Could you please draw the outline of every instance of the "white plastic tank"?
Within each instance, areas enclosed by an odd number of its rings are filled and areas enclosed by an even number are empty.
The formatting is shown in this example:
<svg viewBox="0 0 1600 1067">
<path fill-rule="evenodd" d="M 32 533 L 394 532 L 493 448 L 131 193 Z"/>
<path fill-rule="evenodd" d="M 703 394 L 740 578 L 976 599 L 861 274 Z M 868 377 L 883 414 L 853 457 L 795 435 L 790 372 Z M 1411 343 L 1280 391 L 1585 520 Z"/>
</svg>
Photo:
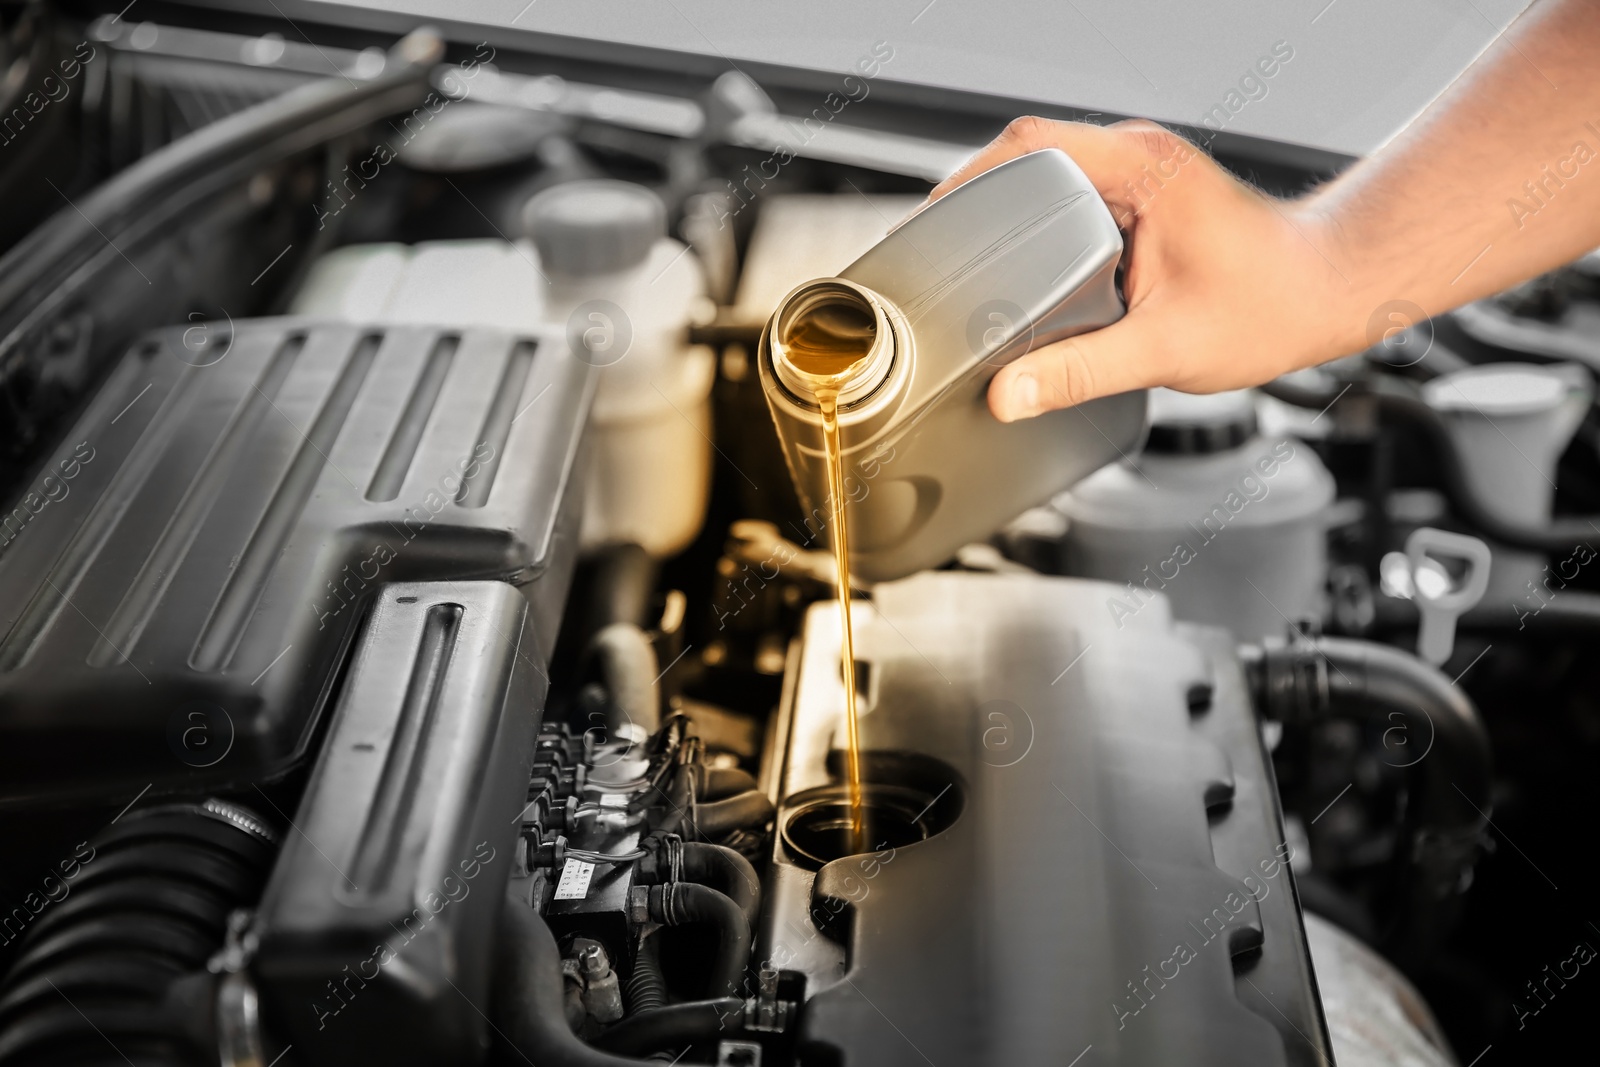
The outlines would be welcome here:
<svg viewBox="0 0 1600 1067">
<path fill-rule="evenodd" d="M 710 396 L 714 380 L 714 354 L 706 347 L 688 345 L 687 333 L 693 311 L 707 294 L 702 270 L 692 251 L 666 235 L 665 208 L 654 192 L 633 183 L 588 179 L 554 186 L 531 198 L 523 213 L 524 229 L 535 245 L 546 282 L 546 317 L 565 327 L 575 353 L 601 369 L 592 417 L 595 450 L 580 537 L 585 550 L 617 542 L 636 542 L 656 557 L 670 556 L 686 547 L 703 523 L 712 473 Z"/>
<path fill-rule="evenodd" d="M 528 332 L 551 323 L 566 329 L 576 355 L 602 368 L 591 419 L 594 448 L 580 537 L 585 549 L 620 542 L 636 542 L 657 558 L 686 548 L 703 524 L 712 473 L 710 396 L 716 367 L 711 349 L 686 343 L 690 318 L 707 291 L 699 262 L 683 244 L 666 236 L 664 206 L 652 191 L 625 182 L 583 181 L 554 186 L 530 200 L 523 214 L 532 238 L 510 243 L 499 239 L 350 245 L 319 258 L 291 305 L 291 313 L 359 322 L 481 326 Z"/>
<path fill-rule="evenodd" d="M 354 244 L 335 249 L 318 258 L 290 305 L 290 314 L 342 319 L 350 322 L 498 328 L 514 331 L 537 330 L 544 318 L 544 293 L 534 251 L 495 238 L 423 242 L 415 245 L 395 243 Z"/>
<path fill-rule="evenodd" d="M 1588 372 L 1574 364 L 1546 366 L 1523 363 L 1500 363 L 1475 366 L 1431 380 L 1423 388 L 1423 399 L 1444 418 L 1461 457 L 1466 476 L 1474 482 L 1478 497 L 1510 523 L 1529 525 L 1550 519 L 1554 497 L 1556 465 L 1590 406 L 1592 389 Z"/>
<path fill-rule="evenodd" d="M 1253 394 L 1247 390 L 1201 397 L 1158 388 L 1150 394 L 1150 438 L 1141 456 L 1102 468 L 1053 502 L 1069 521 L 1064 546 L 1067 573 L 1117 582 L 1123 588 L 1108 594 L 1105 610 L 1120 624 L 1138 614 L 1158 593 L 1168 597 L 1177 618 L 1226 626 L 1242 641 L 1283 633 L 1289 619 L 1321 615 L 1326 568 L 1325 515 L 1336 494 L 1334 479 L 1308 445 L 1290 438 L 1261 436 L 1257 431 Z"/>
<path fill-rule="evenodd" d="M 1592 378 L 1586 369 L 1575 364 L 1496 363 L 1473 366 L 1432 380 L 1423 387 L 1423 399 L 1442 416 L 1479 500 L 1509 524 L 1534 527 L 1550 522 L 1554 501 L 1557 464 L 1588 411 L 1592 398 Z M 1538 611 L 1551 587 L 1544 569 L 1552 562 L 1546 554 L 1497 546 L 1484 601 L 1493 604 L 1509 604 L 1514 612 Z M 1556 560 L 1558 571 L 1572 561 Z"/>
</svg>

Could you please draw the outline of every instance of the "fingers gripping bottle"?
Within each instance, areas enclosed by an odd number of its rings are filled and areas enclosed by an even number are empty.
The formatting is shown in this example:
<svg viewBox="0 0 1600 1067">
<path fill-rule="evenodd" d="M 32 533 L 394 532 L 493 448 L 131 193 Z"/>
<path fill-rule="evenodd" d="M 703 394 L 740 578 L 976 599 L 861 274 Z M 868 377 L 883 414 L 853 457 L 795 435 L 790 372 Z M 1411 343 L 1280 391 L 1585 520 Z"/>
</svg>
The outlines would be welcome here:
<svg viewBox="0 0 1600 1067">
<path fill-rule="evenodd" d="M 823 423 L 836 421 L 842 484 L 834 487 L 846 510 L 851 574 L 873 581 L 896 578 L 944 562 L 963 544 L 983 539 L 1015 516 L 1138 446 L 1145 426 L 1145 394 L 1138 390 L 1004 425 L 987 410 L 986 389 L 997 370 L 1032 348 L 1109 325 L 1124 314 L 1115 279 L 1123 245 L 1116 223 L 1090 181 L 1062 151 L 1049 149 L 1014 159 L 964 184 L 903 223 L 837 277 L 806 282 L 785 296 L 765 329 L 758 360 L 761 382 L 812 534 L 826 541 L 833 507 Z"/>
</svg>

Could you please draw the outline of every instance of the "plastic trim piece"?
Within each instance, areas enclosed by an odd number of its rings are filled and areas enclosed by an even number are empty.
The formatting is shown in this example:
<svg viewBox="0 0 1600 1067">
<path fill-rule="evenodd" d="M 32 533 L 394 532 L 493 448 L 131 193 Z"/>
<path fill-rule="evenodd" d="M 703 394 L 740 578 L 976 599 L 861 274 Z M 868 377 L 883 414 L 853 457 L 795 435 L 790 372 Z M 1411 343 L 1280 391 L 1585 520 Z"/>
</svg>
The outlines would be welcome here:
<svg viewBox="0 0 1600 1067">
<path fill-rule="evenodd" d="M 547 684 L 547 644 L 535 630 L 525 598 L 502 582 L 393 584 L 385 587 L 363 632 L 327 740 L 259 909 L 254 930 L 260 945 L 252 968 L 268 1030 L 308 1065 L 378 1062 L 395 1065 L 479 1062 L 490 1038 L 483 1012 L 489 1002 L 493 934 L 509 874 Z"/>
<path fill-rule="evenodd" d="M 0 551 L 0 806 L 47 799 L 132 796 L 143 789 L 261 780 L 281 773 L 303 758 L 362 612 L 385 581 L 495 579 L 523 588 L 540 638 L 553 642 L 575 554 L 585 430 L 596 375 L 557 337 L 416 327 L 365 327 L 303 319 L 262 319 L 211 325 L 216 349 L 197 361 L 177 329 L 151 335 L 121 361 L 46 469 L 74 473 L 32 493 L 32 504 L 7 516 Z M 393 499 L 366 499 L 380 468 Z M 409 404 L 421 382 L 438 393 L 431 405 Z M 447 341 L 456 347 L 443 373 L 433 356 Z"/>
</svg>

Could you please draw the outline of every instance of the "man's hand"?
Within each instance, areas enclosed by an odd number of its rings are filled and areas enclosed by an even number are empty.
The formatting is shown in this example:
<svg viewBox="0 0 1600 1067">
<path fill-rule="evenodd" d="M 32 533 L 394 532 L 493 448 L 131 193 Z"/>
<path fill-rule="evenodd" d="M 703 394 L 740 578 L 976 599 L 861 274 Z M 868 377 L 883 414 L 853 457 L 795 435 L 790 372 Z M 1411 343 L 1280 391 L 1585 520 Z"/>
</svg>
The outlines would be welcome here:
<svg viewBox="0 0 1600 1067">
<path fill-rule="evenodd" d="M 1053 146 L 1065 150 L 1093 181 L 1128 237 L 1127 317 L 1110 327 L 1039 349 L 999 372 L 988 397 L 996 417 L 1008 421 L 1129 389 L 1160 384 L 1199 393 L 1262 384 L 1279 374 L 1367 348 L 1394 329 L 1493 293 L 1565 263 L 1600 244 L 1600 82 L 1593 69 L 1600 42 L 1600 4 L 1590 0 L 1546 0 L 1531 5 L 1495 43 L 1405 130 L 1315 194 L 1292 202 L 1269 198 L 1231 177 L 1194 146 L 1152 123 L 1133 122 L 1104 127 L 1021 118 L 933 193 L 934 197 L 1014 156 Z"/>
<path fill-rule="evenodd" d="M 1016 156 L 1051 147 L 1062 149 L 1083 169 L 1111 210 L 1128 242 L 1125 282 L 1129 313 L 1113 326 L 1037 349 L 999 371 L 989 390 L 989 404 L 996 416 L 1006 422 L 1136 388 L 1164 385 L 1190 392 L 1211 392 L 1259 384 L 1286 372 L 1364 347 L 1360 317 L 1339 313 L 1350 286 L 1330 257 L 1331 241 L 1314 215 L 1255 191 L 1225 172 L 1201 150 L 1152 122 L 1134 121 L 1107 127 L 1023 117 L 932 192 L 931 199 Z"/>
</svg>

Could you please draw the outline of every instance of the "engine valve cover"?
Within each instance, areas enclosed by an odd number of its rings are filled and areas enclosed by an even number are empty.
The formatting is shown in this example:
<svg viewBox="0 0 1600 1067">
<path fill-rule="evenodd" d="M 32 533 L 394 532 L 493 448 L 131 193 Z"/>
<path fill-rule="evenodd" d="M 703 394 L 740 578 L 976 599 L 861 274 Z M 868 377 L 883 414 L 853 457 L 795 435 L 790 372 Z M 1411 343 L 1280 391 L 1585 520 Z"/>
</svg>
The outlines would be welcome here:
<svg viewBox="0 0 1600 1067">
<path fill-rule="evenodd" d="M 837 604 L 813 606 L 778 732 L 784 749 L 769 773 L 787 840 L 776 844 L 764 959 L 806 982 L 799 1038 L 822 1062 L 861 1065 L 1092 1063 L 1096 1064 L 1309 1065 L 1330 1062 L 1272 778 L 1231 643 L 1223 631 L 1174 626 L 1165 600 L 1154 600 L 1118 625 L 1106 605 L 1121 589 L 1106 583 L 1032 576 L 928 573 L 878 587 L 855 617 L 870 852 L 807 864 L 792 823 L 839 769 L 843 730 Z M 874 802 L 911 810 L 874 824 Z M 927 798 L 920 812 L 904 801 L 908 792 Z"/>
</svg>

